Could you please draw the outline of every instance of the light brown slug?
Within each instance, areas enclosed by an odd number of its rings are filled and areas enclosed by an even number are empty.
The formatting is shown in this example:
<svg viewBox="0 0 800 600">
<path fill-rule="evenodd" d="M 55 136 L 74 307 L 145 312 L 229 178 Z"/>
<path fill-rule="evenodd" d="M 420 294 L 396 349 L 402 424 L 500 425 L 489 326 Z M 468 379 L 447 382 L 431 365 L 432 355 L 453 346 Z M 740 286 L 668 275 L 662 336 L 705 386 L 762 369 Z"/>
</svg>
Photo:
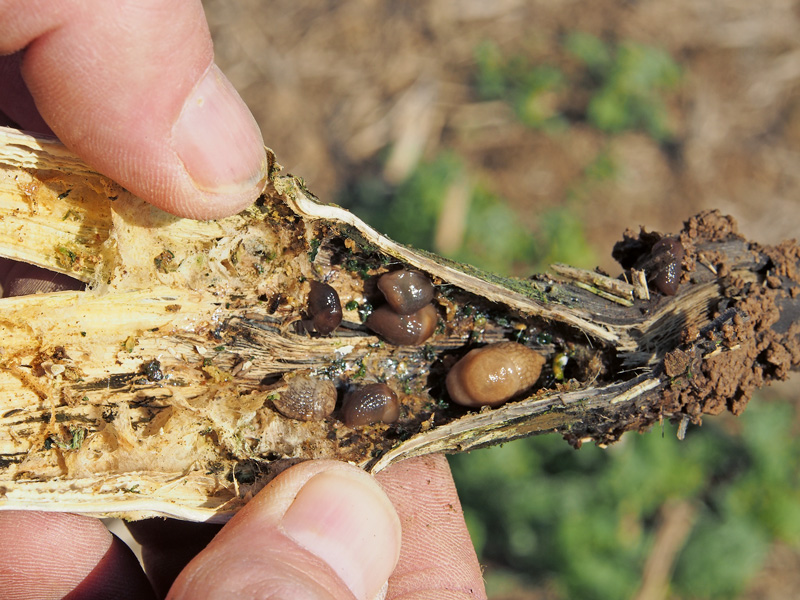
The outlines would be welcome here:
<svg viewBox="0 0 800 600">
<path fill-rule="evenodd" d="M 315 378 L 304 375 L 298 375 L 291 378 L 288 382 L 287 388 L 281 392 L 277 398 L 273 399 L 274 406 L 283 415 L 290 418 L 307 421 L 324 419 L 332 413 L 335 407 L 337 398 L 337 389 L 331 380 Z"/>
<path fill-rule="evenodd" d="M 453 366 L 446 377 L 446 386 L 452 401 L 467 407 L 498 406 L 531 387 L 538 379 L 546 359 L 541 354 L 521 344 L 513 342 L 500 342 L 472 350 Z"/>
</svg>

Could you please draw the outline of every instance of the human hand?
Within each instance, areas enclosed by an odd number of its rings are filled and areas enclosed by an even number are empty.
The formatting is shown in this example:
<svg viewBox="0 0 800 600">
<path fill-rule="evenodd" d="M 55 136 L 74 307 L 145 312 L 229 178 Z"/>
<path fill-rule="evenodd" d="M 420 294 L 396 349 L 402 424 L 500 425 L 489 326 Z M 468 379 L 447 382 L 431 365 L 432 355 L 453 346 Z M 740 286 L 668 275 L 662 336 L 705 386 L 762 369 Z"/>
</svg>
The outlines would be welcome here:
<svg viewBox="0 0 800 600">
<path fill-rule="evenodd" d="M 260 134 L 247 108 L 214 64 L 211 42 L 200 1 L 149 0 L 140 2 L 0 0 L 0 55 L 0 109 L 0 125 L 4 116 L 24 129 L 54 134 L 87 162 L 140 197 L 178 216 L 214 218 L 233 214 L 255 200 L 266 176 L 266 159 Z M 341 463 L 317 460 L 292 467 L 261 492 L 205 547 L 217 527 L 150 520 L 131 526 L 142 543 L 149 575 L 160 598 L 172 586 L 171 598 L 254 597 L 317 598 L 369 598 L 389 578 L 388 598 L 484 598 L 479 566 L 469 539 L 446 462 L 441 456 L 406 461 L 377 476 L 392 504 L 387 502 L 374 478 Z M 153 598 L 147 578 L 130 551 L 97 520 L 67 513 L 0 512 L 0 598 Z M 66 289 L 77 282 L 0 259 L 0 282 L 7 295 Z M 329 508 L 314 512 L 324 497 Z M 300 506 L 294 517 L 288 506 Z"/>
<path fill-rule="evenodd" d="M 267 165 L 261 134 L 246 105 L 213 62 L 213 47 L 200 0 L 152 0 L 124 1 L 92 0 L 53 2 L 49 0 L 0 0 L 0 56 L 0 96 L 0 126 L 4 116 L 24 129 L 56 134 L 64 144 L 95 168 L 151 203 L 175 215 L 204 219 L 222 217 L 238 212 L 256 199 L 265 181 Z"/>
<path fill-rule="evenodd" d="M 485 598 L 479 565 L 470 541 L 446 461 L 441 455 L 406 460 L 373 477 L 349 465 L 332 461 L 308 461 L 288 469 L 251 500 L 218 534 L 213 526 L 150 520 L 131 524 L 131 530 L 143 546 L 144 561 L 159 598 L 168 592 L 169 600 L 226 598 L 347 599 L 372 600 L 388 581 L 387 599 L 451 600 Z M 153 598 L 146 580 L 133 555 L 95 519 L 66 514 L 0 512 L 0 598 L 114 598 L 119 600 Z M 200 549 L 215 534 L 210 544 Z"/>
</svg>

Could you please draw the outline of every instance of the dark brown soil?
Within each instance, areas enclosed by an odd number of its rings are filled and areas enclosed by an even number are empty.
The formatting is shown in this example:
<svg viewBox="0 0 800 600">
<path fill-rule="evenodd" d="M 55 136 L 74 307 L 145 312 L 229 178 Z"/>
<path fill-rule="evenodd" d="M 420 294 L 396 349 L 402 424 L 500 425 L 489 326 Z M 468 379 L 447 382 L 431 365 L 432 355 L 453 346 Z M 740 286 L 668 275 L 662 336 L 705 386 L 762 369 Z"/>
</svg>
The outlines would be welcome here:
<svg viewBox="0 0 800 600">
<path fill-rule="evenodd" d="M 687 251 L 683 279 L 687 285 L 703 279 L 698 270 L 714 269 L 720 285 L 720 297 L 711 324 L 700 329 L 689 326 L 682 333 L 682 346 L 668 353 L 664 360 L 665 373 L 673 379 L 673 384 L 663 395 L 662 408 L 666 414 L 686 414 L 696 420 L 703 414 L 716 415 L 727 409 L 735 415 L 741 414 L 754 391 L 774 380 L 786 380 L 793 370 L 800 370 L 800 324 L 796 317 L 800 308 L 798 269 L 800 262 L 800 248 L 796 243 L 784 242 L 776 246 L 764 247 L 754 243 L 743 244 L 741 251 L 735 248 L 744 241 L 734 219 L 712 211 L 690 218 L 679 236 Z M 751 270 L 757 277 L 753 280 L 740 270 L 747 258 L 752 261 Z M 727 254 L 707 250 L 710 241 L 730 250 Z M 716 260 L 708 264 L 708 255 L 716 254 Z"/>
</svg>

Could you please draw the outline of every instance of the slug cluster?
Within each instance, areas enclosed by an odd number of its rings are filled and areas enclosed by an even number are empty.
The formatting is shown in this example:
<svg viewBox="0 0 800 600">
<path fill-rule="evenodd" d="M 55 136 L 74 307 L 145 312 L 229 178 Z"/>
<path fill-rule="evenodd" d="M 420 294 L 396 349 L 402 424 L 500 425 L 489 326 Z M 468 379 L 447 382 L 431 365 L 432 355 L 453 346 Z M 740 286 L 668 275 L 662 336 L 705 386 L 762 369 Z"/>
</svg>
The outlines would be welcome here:
<svg viewBox="0 0 800 600">
<path fill-rule="evenodd" d="M 446 378 L 446 387 L 452 401 L 471 408 L 478 408 L 484 406 L 496 407 L 531 387 L 538 379 L 546 359 L 542 355 L 528 347 L 515 342 L 500 342 L 471 350 L 450 369 Z"/>
<path fill-rule="evenodd" d="M 391 343 L 397 345 L 421 345 L 433 334 L 438 322 L 438 313 L 431 302 L 434 296 L 434 288 L 429 278 L 420 272 L 403 269 L 382 275 L 378 281 L 377 286 L 387 302 L 372 312 L 366 321 L 367 327 Z"/>
<path fill-rule="evenodd" d="M 541 354 L 522 344 L 514 342 L 500 342 L 471 350 L 449 370 L 445 383 L 452 402 L 471 408 L 496 407 L 530 389 L 538 379 L 546 360 Z M 402 269 L 381 275 L 376 283 L 386 302 L 370 314 L 366 321 L 367 327 L 391 344 L 409 346 L 421 345 L 432 335 L 438 324 L 439 314 L 433 302 L 435 289 L 430 279 L 422 273 L 408 269 Z M 286 417 L 301 420 L 320 420 L 331 416 L 336 409 L 338 394 L 336 384 L 327 379 L 298 374 L 287 379 L 280 394 L 273 400 L 274 408 Z M 348 427 L 355 428 L 380 423 L 393 423 L 400 418 L 400 404 L 397 393 L 386 383 L 372 383 L 350 387 L 344 395 L 339 417 Z M 327 284 L 311 280 L 307 306 L 308 327 L 322 335 L 328 335 L 341 324 L 342 309 L 337 291 Z M 673 259 L 679 250 L 666 245 L 659 253 L 671 253 Z"/>
<path fill-rule="evenodd" d="M 328 335 L 334 331 L 341 323 L 342 319 L 342 308 L 338 294 L 334 288 L 327 284 L 315 281 L 311 281 L 307 304 L 307 311 L 310 318 L 311 325 L 315 331 L 322 335 Z"/>
</svg>

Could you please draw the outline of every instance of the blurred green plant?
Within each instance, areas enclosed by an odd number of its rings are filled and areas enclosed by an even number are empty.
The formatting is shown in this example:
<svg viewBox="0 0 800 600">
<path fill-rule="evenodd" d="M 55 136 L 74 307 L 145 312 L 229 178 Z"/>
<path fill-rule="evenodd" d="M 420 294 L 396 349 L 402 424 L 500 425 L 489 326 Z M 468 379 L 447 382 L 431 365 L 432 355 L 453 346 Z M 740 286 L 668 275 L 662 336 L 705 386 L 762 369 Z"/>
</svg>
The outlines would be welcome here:
<svg viewBox="0 0 800 600">
<path fill-rule="evenodd" d="M 552 262 L 567 262 L 579 266 L 590 266 L 594 261 L 594 252 L 585 240 L 582 223 L 568 203 L 542 212 L 537 216 L 541 227 L 535 232 L 524 226 L 516 212 L 486 184 L 474 184 L 468 179 L 463 161 L 455 154 L 443 153 L 431 161 L 421 163 L 407 179 L 395 188 L 375 177 L 362 180 L 348 193 L 347 205 L 352 211 L 390 237 L 418 248 L 442 252 L 434 243 L 437 228 L 443 220 L 454 218 L 446 209 L 445 200 L 451 187 L 467 180 L 468 191 L 467 210 L 462 234 L 457 248 L 443 254 L 450 258 L 503 274 L 526 273 L 545 267 Z"/>
<path fill-rule="evenodd" d="M 476 68 L 476 87 L 481 98 L 492 100 L 497 99 L 508 101 L 513 107 L 518 118 L 529 127 L 549 131 L 560 130 L 568 124 L 559 111 L 560 94 L 565 90 L 566 84 L 564 75 L 560 69 L 549 65 L 532 65 L 524 58 L 520 56 L 504 57 L 497 46 L 490 42 L 484 42 L 478 46 L 475 52 Z"/>
<path fill-rule="evenodd" d="M 581 212 L 575 209 L 576 202 L 566 202 L 562 205 L 542 211 L 538 217 L 539 225 L 537 237 L 541 239 L 540 254 L 535 257 L 534 271 L 544 271 L 553 263 L 566 263 L 579 268 L 592 268 L 596 263 L 595 251 L 586 240 Z"/>
<path fill-rule="evenodd" d="M 612 133 L 633 129 L 642 129 L 658 141 L 665 141 L 672 137 L 664 96 L 677 88 L 681 78 L 680 68 L 666 51 L 649 46 L 626 41 L 612 49 L 608 47 L 597 55 L 590 55 L 587 51 L 603 43 L 596 39 L 586 42 L 591 35 L 574 33 L 566 39 L 566 48 L 582 61 L 600 83 L 593 93 L 587 108 L 587 119 L 600 130 Z"/>
<path fill-rule="evenodd" d="M 485 99 L 497 99 L 509 102 L 522 122 L 533 128 L 552 131 L 566 127 L 569 120 L 584 120 L 604 133 L 615 134 L 628 130 L 643 130 L 659 142 L 670 141 L 673 133 L 668 114 L 666 98 L 678 88 L 681 80 L 681 69 L 667 52 L 658 48 L 629 41 L 607 42 L 584 32 L 573 32 L 565 36 L 562 46 L 563 55 L 557 58 L 559 65 L 535 64 L 521 55 L 505 57 L 494 43 L 486 42 L 478 46 L 475 52 L 475 84 L 479 96 Z M 571 68 L 570 59 L 577 62 L 577 68 Z"/>
<path fill-rule="evenodd" d="M 574 451 L 561 440 L 551 437 L 534 438 L 450 459 L 469 525 L 482 561 L 525 575 L 533 582 L 554 581 L 564 598 L 611 600 L 631 597 L 640 584 L 643 566 L 652 547 L 661 505 L 681 499 L 699 507 L 696 524 L 677 560 L 672 587 L 683 598 L 733 598 L 762 565 L 771 540 L 800 545 L 800 475 L 795 467 L 800 445 L 792 430 L 793 406 L 755 400 L 740 419 L 741 436 L 711 421 L 701 429 L 692 429 L 684 442 L 677 441 L 672 425 L 638 436 L 628 434 L 620 443 L 604 451 L 593 446 Z"/>
<path fill-rule="evenodd" d="M 379 177 L 371 176 L 359 179 L 341 203 L 383 233 L 396 240 L 420 249 L 433 250 L 433 242 L 445 195 L 448 188 L 463 171 L 462 161 L 455 154 L 443 153 L 431 161 L 420 163 L 408 178 L 397 186 L 389 185 Z"/>
</svg>

